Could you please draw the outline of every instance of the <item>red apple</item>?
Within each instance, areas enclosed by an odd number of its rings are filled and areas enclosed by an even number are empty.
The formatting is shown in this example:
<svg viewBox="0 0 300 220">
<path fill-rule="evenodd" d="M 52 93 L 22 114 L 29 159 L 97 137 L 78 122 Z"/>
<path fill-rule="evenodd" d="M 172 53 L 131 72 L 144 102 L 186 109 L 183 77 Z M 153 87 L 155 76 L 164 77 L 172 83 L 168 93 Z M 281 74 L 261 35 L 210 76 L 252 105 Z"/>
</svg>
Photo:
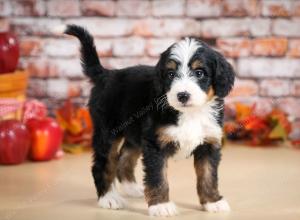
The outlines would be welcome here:
<svg viewBox="0 0 300 220">
<path fill-rule="evenodd" d="M 45 161 L 53 159 L 55 156 L 62 143 L 63 135 L 63 131 L 55 120 L 51 118 L 45 118 L 41 119 L 33 118 L 28 120 L 26 124 L 31 134 L 31 138 L 30 159 L 37 161 Z"/>
<path fill-rule="evenodd" d="M 14 72 L 18 64 L 19 54 L 19 47 L 17 39 L 12 33 L 0 33 L 0 73 L 3 73 Z"/>
<path fill-rule="evenodd" d="M 19 164 L 23 162 L 27 157 L 29 149 L 30 143 L 30 135 L 25 125 L 22 123 L 16 120 L 6 120 L 0 122 L 0 164 Z"/>
</svg>

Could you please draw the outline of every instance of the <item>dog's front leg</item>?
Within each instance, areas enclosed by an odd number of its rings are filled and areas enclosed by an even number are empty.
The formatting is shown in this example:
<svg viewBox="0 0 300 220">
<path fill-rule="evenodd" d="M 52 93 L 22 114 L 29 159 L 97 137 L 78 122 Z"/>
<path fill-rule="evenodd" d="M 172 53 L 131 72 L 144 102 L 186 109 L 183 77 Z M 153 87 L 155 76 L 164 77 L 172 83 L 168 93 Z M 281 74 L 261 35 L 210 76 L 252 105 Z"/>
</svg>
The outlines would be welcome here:
<svg viewBox="0 0 300 220">
<path fill-rule="evenodd" d="M 197 148 L 194 152 L 194 163 L 197 179 L 197 190 L 200 202 L 204 210 L 211 212 L 215 212 L 230 211 L 230 208 L 226 200 L 220 196 L 218 189 L 218 167 L 221 157 L 220 151 L 220 147 L 216 145 L 210 144 L 203 144 Z"/>
<path fill-rule="evenodd" d="M 143 157 L 143 162 L 145 174 L 144 180 L 145 188 L 145 197 L 148 204 L 148 210 L 150 216 L 172 216 L 177 214 L 177 210 L 175 204 L 169 201 L 169 188 L 167 178 L 167 161 L 168 157 L 167 153 L 162 150 L 156 146 L 149 146 L 144 148 Z"/>
</svg>

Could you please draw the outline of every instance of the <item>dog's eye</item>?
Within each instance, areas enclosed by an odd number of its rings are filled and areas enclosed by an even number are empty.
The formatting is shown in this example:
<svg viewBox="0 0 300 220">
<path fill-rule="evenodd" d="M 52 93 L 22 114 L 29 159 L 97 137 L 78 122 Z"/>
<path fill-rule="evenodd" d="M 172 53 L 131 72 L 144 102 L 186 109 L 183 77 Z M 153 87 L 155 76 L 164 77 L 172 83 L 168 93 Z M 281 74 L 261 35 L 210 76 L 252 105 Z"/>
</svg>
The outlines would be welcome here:
<svg viewBox="0 0 300 220">
<path fill-rule="evenodd" d="M 196 69 L 194 73 L 196 77 L 200 79 L 203 78 L 204 74 L 205 74 L 204 70 L 200 69 L 197 69 L 197 71 Z"/>
<path fill-rule="evenodd" d="M 168 76 L 171 80 L 172 79 L 176 76 L 176 73 L 173 71 L 168 71 Z"/>
</svg>

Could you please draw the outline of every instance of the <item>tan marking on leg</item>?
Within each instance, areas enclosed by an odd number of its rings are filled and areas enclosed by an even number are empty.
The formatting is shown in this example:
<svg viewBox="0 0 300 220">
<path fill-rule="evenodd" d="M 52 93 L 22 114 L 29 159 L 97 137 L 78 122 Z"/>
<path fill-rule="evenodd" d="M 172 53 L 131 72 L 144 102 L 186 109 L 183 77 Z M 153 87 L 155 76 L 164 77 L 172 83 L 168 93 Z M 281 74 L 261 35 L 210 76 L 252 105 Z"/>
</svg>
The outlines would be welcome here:
<svg viewBox="0 0 300 220">
<path fill-rule="evenodd" d="M 169 188 L 167 180 L 167 161 L 165 161 L 165 165 L 163 169 L 161 174 L 163 180 L 159 187 L 151 188 L 147 186 L 146 185 L 145 192 L 145 197 L 148 204 L 148 206 L 155 205 L 155 204 L 164 203 L 169 201 Z"/>
<path fill-rule="evenodd" d="M 107 164 L 104 175 L 104 181 L 110 185 L 112 184 L 116 176 L 117 167 L 118 161 L 118 154 L 119 156 L 118 149 L 119 145 L 122 143 L 123 139 L 124 138 L 120 138 L 113 141 L 109 154 L 107 158 Z"/>
<path fill-rule="evenodd" d="M 124 180 L 128 181 L 129 182 L 136 182 L 136 181 L 134 173 L 135 166 L 136 168 L 137 161 L 141 154 L 141 149 L 134 149 L 122 148 L 120 154 L 118 165 L 117 173 L 119 181 L 121 182 Z"/>
<path fill-rule="evenodd" d="M 125 139 L 126 138 L 122 138 L 118 144 L 117 145 L 117 151 L 119 154 L 121 150 L 123 145 L 124 145 Z"/>
<path fill-rule="evenodd" d="M 219 194 L 217 187 L 217 181 L 214 176 L 213 173 L 212 167 L 210 163 L 210 162 L 206 159 L 200 161 L 196 161 L 194 164 L 196 172 L 197 178 L 197 191 L 200 198 L 200 203 L 203 204 L 209 202 L 213 202 L 217 201 L 221 199 L 221 197 Z"/>
</svg>

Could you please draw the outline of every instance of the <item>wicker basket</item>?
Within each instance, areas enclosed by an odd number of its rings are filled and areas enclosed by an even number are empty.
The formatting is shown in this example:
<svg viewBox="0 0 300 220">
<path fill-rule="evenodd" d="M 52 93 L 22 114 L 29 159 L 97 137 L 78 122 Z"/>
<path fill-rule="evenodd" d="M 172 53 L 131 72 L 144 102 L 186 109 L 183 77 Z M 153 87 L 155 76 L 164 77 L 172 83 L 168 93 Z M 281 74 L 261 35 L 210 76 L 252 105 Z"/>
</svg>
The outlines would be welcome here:
<svg viewBox="0 0 300 220">
<path fill-rule="evenodd" d="M 28 81 L 28 75 L 26 71 L 22 71 L 18 70 L 13 73 L 0 74 L 0 111 L 0 120 L 7 119 L 21 119 L 22 111 L 22 105 L 25 100 L 26 96 L 26 92 Z"/>
</svg>

